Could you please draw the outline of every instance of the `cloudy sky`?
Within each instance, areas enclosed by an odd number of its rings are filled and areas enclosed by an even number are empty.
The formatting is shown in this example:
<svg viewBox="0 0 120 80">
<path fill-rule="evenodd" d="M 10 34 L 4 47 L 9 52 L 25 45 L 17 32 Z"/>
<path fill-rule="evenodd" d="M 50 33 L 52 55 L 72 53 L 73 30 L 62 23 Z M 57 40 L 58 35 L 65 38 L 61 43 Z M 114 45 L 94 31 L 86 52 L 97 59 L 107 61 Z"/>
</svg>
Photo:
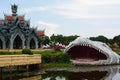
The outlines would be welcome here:
<svg viewBox="0 0 120 80">
<path fill-rule="evenodd" d="M 94 36 L 103 35 L 109 38 L 113 38 L 115 36 L 120 35 L 120 0 L 1 0 L 0 5 L 0 18 L 4 19 L 4 14 L 11 14 L 11 4 L 17 4 L 19 8 L 18 9 L 18 14 L 22 15 L 26 15 L 25 16 L 26 19 L 30 19 L 31 23 L 31 27 L 34 27 L 38 29 L 39 30 L 44 30 L 45 28 L 45 34 L 49 36 L 53 34 L 61 34 L 66 36 L 71 35 L 78 35 L 84 37 L 89 37 Z"/>
</svg>

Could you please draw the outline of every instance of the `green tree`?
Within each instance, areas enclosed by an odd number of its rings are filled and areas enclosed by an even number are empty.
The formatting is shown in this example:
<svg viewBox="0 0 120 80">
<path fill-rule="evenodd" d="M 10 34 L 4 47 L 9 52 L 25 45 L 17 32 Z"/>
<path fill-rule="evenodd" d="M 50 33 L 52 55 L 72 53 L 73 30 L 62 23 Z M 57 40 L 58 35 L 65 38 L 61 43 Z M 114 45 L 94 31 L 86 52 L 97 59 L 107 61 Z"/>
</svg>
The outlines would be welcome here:
<svg viewBox="0 0 120 80">
<path fill-rule="evenodd" d="M 45 36 L 45 38 L 43 42 L 43 45 L 49 44 L 50 42 L 50 38 L 47 36 Z"/>
<path fill-rule="evenodd" d="M 68 36 L 58 35 L 54 35 L 54 34 L 50 37 L 51 41 L 52 42 L 56 43 L 57 42 L 61 43 L 65 45 L 68 45 L 71 41 L 75 40 L 78 36 L 76 35 Z"/>
<path fill-rule="evenodd" d="M 78 37 L 80 36 L 74 35 L 71 36 L 65 36 L 64 39 L 64 44 L 67 45 L 71 42 L 73 41 Z"/>
<path fill-rule="evenodd" d="M 108 39 L 108 43 L 110 44 L 114 44 L 114 43 L 113 39 Z"/>
<path fill-rule="evenodd" d="M 53 33 L 52 36 L 50 38 L 52 42 L 57 42 L 57 38 Z"/>
<path fill-rule="evenodd" d="M 119 36 L 115 36 L 113 39 L 113 42 L 118 44 L 120 48 L 120 35 L 117 35 Z"/>
<path fill-rule="evenodd" d="M 90 40 L 103 42 L 106 43 L 108 43 L 108 38 L 101 35 L 100 36 L 94 37 L 90 37 Z"/>
</svg>

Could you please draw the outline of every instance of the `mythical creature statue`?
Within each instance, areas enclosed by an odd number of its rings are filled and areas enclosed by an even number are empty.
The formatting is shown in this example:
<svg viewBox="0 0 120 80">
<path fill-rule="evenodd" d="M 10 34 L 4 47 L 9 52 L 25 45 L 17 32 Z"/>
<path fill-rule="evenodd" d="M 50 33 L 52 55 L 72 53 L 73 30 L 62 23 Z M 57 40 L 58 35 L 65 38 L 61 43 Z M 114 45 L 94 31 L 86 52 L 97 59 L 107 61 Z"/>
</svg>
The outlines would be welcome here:
<svg viewBox="0 0 120 80">
<path fill-rule="evenodd" d="M 65 52 L 66 52 L 70 55 L 72 63 L 78 65 L 104 65 L 115 64 L 119 64 L 120 62 L 120 56 L 110 49 L 110 47 L 104 43 L 97 41 L 92 41 L 88 39 L 79 37 L 77 39 L 72 42 L 66 47 Z"/>
</svg>

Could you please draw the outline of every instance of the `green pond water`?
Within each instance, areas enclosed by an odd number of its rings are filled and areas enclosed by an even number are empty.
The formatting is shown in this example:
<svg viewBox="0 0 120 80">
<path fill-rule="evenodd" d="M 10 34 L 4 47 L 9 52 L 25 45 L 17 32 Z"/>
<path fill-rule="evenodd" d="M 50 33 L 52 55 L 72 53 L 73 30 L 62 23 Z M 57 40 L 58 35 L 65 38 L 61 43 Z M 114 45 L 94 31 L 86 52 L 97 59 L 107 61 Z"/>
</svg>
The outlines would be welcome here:
<svg viewBox="0 0 120 80">
<path fill-rule="evenodd" d="M 82 67 L 66 68 L 56 68 L 43 70 L 28 72 L 20 72 L 18 73 L 19 72 L 8 73 L 10 72 L 6 73 L 1 73 L 0 78 L 0 80 L 120 80 L 120 66 L 118 65 L 116 66 L 102 66 L 88 67 L 82 66 Z"/>
</svg>

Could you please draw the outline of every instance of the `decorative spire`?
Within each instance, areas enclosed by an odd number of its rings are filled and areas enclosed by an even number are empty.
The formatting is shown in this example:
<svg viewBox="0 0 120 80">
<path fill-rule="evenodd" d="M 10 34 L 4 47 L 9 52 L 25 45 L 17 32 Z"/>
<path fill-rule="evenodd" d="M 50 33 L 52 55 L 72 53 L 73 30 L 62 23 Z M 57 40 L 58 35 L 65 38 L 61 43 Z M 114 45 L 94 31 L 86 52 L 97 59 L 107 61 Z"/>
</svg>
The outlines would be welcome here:
<svg viewBox="0 0 120 80">
<path fill-rule="evenodd" d="M 11 5 L 12 12 L 13 14 L 11 15 L 16 16 L 17 14 L 16 15 L 17 11 L 18 6 L 15 4 L 13 5 Z"/>
</svg>

